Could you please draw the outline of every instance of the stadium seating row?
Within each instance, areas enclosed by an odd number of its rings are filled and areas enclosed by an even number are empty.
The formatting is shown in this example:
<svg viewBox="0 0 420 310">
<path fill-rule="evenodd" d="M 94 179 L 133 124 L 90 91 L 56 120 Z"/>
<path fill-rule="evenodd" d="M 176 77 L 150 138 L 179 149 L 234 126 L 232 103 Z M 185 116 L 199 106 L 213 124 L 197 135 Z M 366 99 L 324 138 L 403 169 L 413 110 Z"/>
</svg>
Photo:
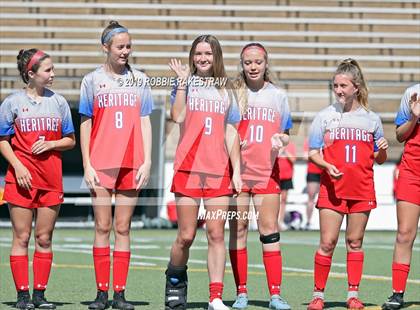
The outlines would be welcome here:
<svg viewBox="0 0 420 310">
<path fill-rule="evenodd" d="M 170 58 L 175 57 L 186 61 L 191 42 L 199 34 L 212 33 L 220 39 L 223 47 L 226 68 L 230 76 L 234 76 L 238 70 L 238 57 L 241 46 L 250 41 L 261 41 L 268 49 L 272 74 L 288 92 L 294 117 L 305 124 L 309 121 L 313 113 L 332 100 L 330 89 L 330 78 L 338 60 L 352 56 L 361 62 L 370 87 L 370 103 L 373 109 L 380 113 L 386 123 L 384 129 L 393 135 L 393 126 L 391 122 L 397 108 L 402 91 L 410 84 L 420 80 L 419 35 L 420 2 L 416 1 L 400 0 L 345 0 L 333 1 L 311 0 L 260 0 L 257 7 L 254 0 L 204 0 L 199 3 L 183 0 L 127 0 L 117 3 L 113 1 L 16 1 L 10 2 L 0 1 L 1 62 L 0 69 L 0 99 L 21 85 L 16 70 L 15 56 L 20 48 L 38 47 L 47 51 L 53 56 L 57 77 L 54 87 L 68 98 L 72 106 L 76 107 L 81 77 L 103 62 L 103 55 L 98 41 L 102 29 L 113 18 L 128 27 L 132 36 L 134 49 L 131 62 L 134 67 L 144 70 L 150 77 L 171 76 L 167 64 Z M 154 90 L 155 100 L 162 103 L 166 102 L 168 89 L 159 88 Z M 391 139 L 391 145 L 396 146 L 396 141 Z M 393 153 L 398 153 L 401 147 L 397 147 Z"/>
</svg>

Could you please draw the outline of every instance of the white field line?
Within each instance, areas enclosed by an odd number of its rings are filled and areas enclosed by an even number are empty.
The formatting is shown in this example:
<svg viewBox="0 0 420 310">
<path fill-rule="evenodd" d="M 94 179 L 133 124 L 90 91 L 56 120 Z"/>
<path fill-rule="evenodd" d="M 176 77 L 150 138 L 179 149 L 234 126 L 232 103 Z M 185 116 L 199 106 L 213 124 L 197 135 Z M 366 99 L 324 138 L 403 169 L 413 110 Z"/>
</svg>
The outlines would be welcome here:
<svg viewBox="0 0 420 310">
<path fill-rule="evenodd" d="M 56 244 L 55 242 L 54 246 L 54 250 L 57 247 L 65 248 L 84 249 L 92 249 L 92 244 Z M 160 249 L 161 247 L 157 245 L 131 245 L 131 249 Z"/>
<path fill-rule="evenodd" d="M 347 265 L 343 263 L 332 263 L 333 268 L 334 267 L 341 268 L 346 268 Z"/>
<path fill-rule="evenodd" d="M 82 238 L 64 237 L 66 238 L 63 238 L 64 243 L 65 242 L 69 242 L 80 243 L 84 241 Z"/>
</svg>

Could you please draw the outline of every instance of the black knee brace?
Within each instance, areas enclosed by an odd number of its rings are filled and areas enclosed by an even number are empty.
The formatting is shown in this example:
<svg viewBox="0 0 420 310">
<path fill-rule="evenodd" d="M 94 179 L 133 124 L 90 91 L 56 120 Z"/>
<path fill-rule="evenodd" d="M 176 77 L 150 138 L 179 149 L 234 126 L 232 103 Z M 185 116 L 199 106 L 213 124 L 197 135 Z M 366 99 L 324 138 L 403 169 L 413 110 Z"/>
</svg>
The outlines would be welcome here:
<svg viewBox="0 0 420 310">
<path fill-rule="evenodd" d="M 260 235 L 260 241 L 264 244 L 268 244 L 275 243 L 280 241 L 280 233 L 278 232 L 267 235 Z"/>
</svg>

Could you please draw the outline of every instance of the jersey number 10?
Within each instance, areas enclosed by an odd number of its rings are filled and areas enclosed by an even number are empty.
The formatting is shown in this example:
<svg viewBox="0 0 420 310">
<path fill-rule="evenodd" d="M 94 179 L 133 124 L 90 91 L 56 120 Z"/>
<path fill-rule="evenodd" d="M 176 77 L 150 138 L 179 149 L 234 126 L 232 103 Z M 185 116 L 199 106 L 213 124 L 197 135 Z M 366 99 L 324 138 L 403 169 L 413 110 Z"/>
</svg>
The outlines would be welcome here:
<svg viewBox="0 0 420 310">
<path fill-rule="evenodd" d="M 250 140 L 251 144 L 253 142 L 262 143 L 263 141 L 264 129 L 262 125 L 255 125 L 257 126 L 252 125 L 249 127 L 250 133 Z"/>
</svg>

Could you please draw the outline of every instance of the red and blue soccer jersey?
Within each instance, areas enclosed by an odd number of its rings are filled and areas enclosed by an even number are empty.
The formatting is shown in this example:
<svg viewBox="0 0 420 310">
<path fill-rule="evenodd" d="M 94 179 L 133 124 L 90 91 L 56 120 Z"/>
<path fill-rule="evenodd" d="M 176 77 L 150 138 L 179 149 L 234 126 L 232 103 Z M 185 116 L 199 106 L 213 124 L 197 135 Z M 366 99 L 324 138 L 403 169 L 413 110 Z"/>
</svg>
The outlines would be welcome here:
<svg viewBox="0 0 420 310">
<path fill-rule="evenodd" d="M 277 163 L 276 161 L 278 152 L 272 150 L 271 138 L 276 133 L 281 133 L 292 127 L 291 116 L 286 93 L 281 89 L 268 82 L 265 87 L 255 92 L 248 89 L 248 105 L 242 116 L 238 131 L 242 142 L 241 154 L 242 164 L 241 171 L 243 180 L 262 181 L 268 181 L 269 177 L 273 175 L 273 169 L 277 170 L 274 173 L 278 174 Z"/>
<path fill-rule="evenodd" d="M 141 117 L 151 115 L 153 107 L 153 101 L 151 90 L 146 81 L 146 75 L 138 70 L 126 71 L 118 80 L 109 75 L 102 66 L 84 77 L 81 86 L 79 113 L 92 119 L 92 128 L 90 140 L 90 160 L 94 169 L 99 170 L 122 168 L 138 169 L 144 161 L 143 139 L 141 128 Z"/>
<path fill-rule="evenodd" d="M 407 178 L 419 180 L 420 178 L 420 128 L 419 124 L 420 120 L 419 119 L 410 136 L 406 139 L 400 169 L 400 177 L 402 176 Z M 410 98 L 413 93 L 417 93 L 417 96 L 420 97 L 420 84 L 416 84 L 406 90 L 402 98 L 399 110 L 395 120 L 395 124 L 399 127 L 411 119 L 411 110 L 409 102 Z"/>
<path fill-rule="evenodd" d="M 374 153 L 378 150 L 375 142 L 383 136 L 383 130 L 381 121 L 378 115 L 371 111 L 367 111 L 361 107 L 358 110 L 349 112 L 343 112 L 342 107 L 338 102 L 327 107 L 318 113 L 313 121 L 310 129 L 309 144 L 310 149 L 322 149 L 323 157 L 325 161 L 334 165 L 337 169 L 343 173 L 341 179 L 334 179 L 324 170 L 321 175 L 321 183 L 319 196 L 326 196 L 333 191 L 337 197 L 341 199 L 360 200 L 375 200 L 375 195 L 373 175 Z"/>
<path fill-rule="evenodd" d="M 207 87 L 191 85 L 187 88 L 186 108 L 185 120 L 180 125 L 180 136 L 176 152 L 174 163 L 174 172 L 181 171 L 203 173 L 218 176 L 228 175 L 229 171 L 229 158 L 225 142 L 225 129 L 227 123 L 234 124 L 238 123 L 240 119 L 239 111 L 234 96 L 224 89 L 218 89 L 212 85 Z M 176 96 L 176 88 L 171 93 L 171 104 L 173 104 Z"/>
<path fill-rule="evenodd" d="M 49 151 L 38 155 L 34 155 L 31 150 L 33 144 L 40 139 L 48 141 L 58 140 L 65 136 L 74 133 L 74 129 L 69 106 L 65 98 L 46 88 L 40 104 L 36 102 L 28 96 L 24 90 L 16 92 L 8 96 L 3 102 L 0 107 L 0 136 L 12 136 L 11 141 L 12 148 L 16 156 L 29 171 L 32 177 L 31 183 L 33 188 L 51 191 L 62 192 L 62 169 L 61 152 L 57 151 Z M 4 181 L 11 183 L 17 183 L 16 176 L 13 168 L 10 164 Z"/>
</svg>

